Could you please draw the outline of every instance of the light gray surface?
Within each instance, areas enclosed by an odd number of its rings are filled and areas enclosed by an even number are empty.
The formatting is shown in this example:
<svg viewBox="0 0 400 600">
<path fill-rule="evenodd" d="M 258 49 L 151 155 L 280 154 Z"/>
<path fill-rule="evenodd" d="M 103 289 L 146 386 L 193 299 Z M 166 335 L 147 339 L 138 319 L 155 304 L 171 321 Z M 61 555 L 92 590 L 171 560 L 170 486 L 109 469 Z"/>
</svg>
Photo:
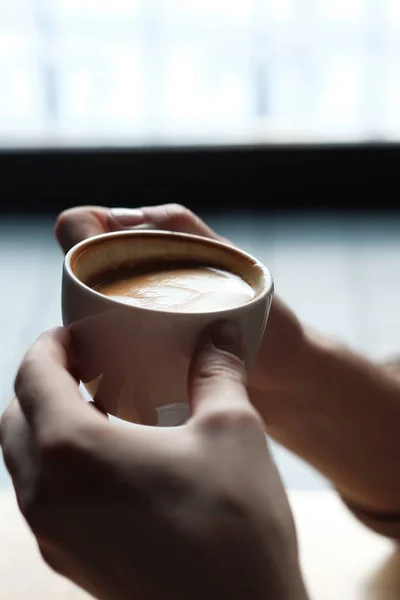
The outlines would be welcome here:
<svg viewBox="0 0 400 600">
<path fill-rule="evenodd" d="M 270 269 L 274 277 L 277 291 L 296 311 L 301 319 L 326 333 L 341 339 L 374 358 L 397 352 L 400 346 L 400 319 L 396 317 L 400 302 L 400 216 L 365 218 L 316 217 L 268 219 L 249 214 L 234 218 L 214 218 L 210 222 L 217 230 L 262 260 Z M 21 357 L 30 344 L 44 329 L 60 324 L 60 291 L 62 256 L 52 238 L 52 225 L 50 221 L 17 221 L 3 219 L 0 224 L 0 280 L 2 284 L 0 307 L 1 342 L 0 349 L 0 412 L 4 409 L 11 398 L 13 378 Z M 293 489 L 316 489 L 327 485 L 324 479 L 302 462 L 283 449 L 273 445 L 275 455 L 286 484 Z M 0 486 L 9 486 L 9 479 L 0 460 Z"/>
</svg>

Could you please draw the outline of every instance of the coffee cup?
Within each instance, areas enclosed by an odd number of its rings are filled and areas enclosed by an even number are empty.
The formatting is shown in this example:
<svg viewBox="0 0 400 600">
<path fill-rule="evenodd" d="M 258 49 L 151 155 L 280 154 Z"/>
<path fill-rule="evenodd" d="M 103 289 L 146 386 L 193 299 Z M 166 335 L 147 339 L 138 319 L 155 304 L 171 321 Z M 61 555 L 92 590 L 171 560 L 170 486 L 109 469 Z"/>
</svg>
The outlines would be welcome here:
<svg viewBox="0 0 400 600">
<path fill-rule="evenodd" d="M 188 372 L 191 359 L 201 333 L 216 321 L 232 321 L 238 325 L 242 333 L 247 367 L 252 362 L 258 349 L 266 324 L 273 296 L 273 281 L 266 267 L 247 253 L 221 242 L 189 234 L 160 231 L 131 230 L 100 235 L 83 241 L 72 248 L 66 255 L 63 268 L 62 301 L 63 323 L 70 329 L 76 351 L 76 370 L 82 382 L 98 406 L 107 413 L 120 419 L 144 425 L 175 426 L 183 424 L 190 415 L 188 400 Z M 222 278 L 208 286 L 206 306 L 202 308 L 202 302 L 189 306 L 188 295 L 174 305 L 160 305 L 148 300 L 140 305 L 134 297 L 127 298 L 105 293 L 96 282 L 101 281 L 111 273 L 118 284 L 118 272 L 127 271 L 140 273 L 141 296 L 143 291 L 143 281 L 149 281 L 146 273 L 155 271 L 155 265 L 159 274 L 164 275 L 175 269 L 174 274 L 185 264 L 185 273 L 198 268 L 211 270 L 213 276 Z M 251 295 L 234 303 L 228 290 L 229 303 L 213 303 L 213 293 L 223 289 L 230 290 L 223 274 L 238 278 L 251 291 Z M 150 300 L 155 295 L 153 276 Z M 158 289 L 164 290 L 163 282 Z"/>
</svg>

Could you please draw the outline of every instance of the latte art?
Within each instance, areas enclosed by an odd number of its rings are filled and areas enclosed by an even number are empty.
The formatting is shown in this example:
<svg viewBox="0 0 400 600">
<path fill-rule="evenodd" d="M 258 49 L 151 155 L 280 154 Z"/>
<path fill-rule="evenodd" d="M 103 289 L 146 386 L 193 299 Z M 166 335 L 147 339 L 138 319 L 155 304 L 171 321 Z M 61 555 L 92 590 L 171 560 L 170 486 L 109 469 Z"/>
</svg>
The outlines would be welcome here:
<svg viewBox="0 0 400 600">
<path fill-rule="evenodd" d="M 251 286 L 238 276 L 227 271 L 201 265 L 162 265 L 156 267 L 152 267 L 139 271 L 134 268 L 125 268 L 106 273 L 91 285 L 94 290 L 116 301 L 139 307 L 166 311 L 191 313 L 219 311 L 238 307 L 249 302 L 254 299 L 255 293 Z"/>
</svg>

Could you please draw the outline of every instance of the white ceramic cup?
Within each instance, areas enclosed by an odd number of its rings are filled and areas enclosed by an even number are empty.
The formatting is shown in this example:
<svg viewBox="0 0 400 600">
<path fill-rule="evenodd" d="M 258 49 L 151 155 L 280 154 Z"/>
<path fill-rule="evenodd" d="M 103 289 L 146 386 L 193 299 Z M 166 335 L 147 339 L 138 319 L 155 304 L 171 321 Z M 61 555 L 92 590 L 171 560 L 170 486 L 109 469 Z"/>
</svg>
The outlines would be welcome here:
<svg viewBox="0 0 400 600">
<path fill-rule="evenodd" d="M 76 245 L 66 255 L 63 268 L 62 307 L 64 325 L 70 327 L 77 353 L 76 369 L 81 380 L 98 405 L 108 413 L 121 419 L 145 425 L 174 426 L 183 424 L 190 415 L 187 389 L 189 364 L 201 332 L 216 321 L 228 320 L 236 322 L 242 330 L 247 364 L 251 363 L 258 349 L 266 324 L 273 295 L 273 283 L 269 272 L 259 261 L 242 251 L 221 242 L 193 235 L 161 231 L 138 231 L 132 230 L 101 235 L 86 240 Z M 178 260 L 193 261 L 203 265 L 223 269 L 239 275 L 252 287 L 255 293 L 254 299 L 236 308 L 196 313 L 174 312 L 138 307 L 122 303 L 101 294 L 86 284 L 93 278 L 114 268 L 164 262 L 168 265 Z"/>
</svg>

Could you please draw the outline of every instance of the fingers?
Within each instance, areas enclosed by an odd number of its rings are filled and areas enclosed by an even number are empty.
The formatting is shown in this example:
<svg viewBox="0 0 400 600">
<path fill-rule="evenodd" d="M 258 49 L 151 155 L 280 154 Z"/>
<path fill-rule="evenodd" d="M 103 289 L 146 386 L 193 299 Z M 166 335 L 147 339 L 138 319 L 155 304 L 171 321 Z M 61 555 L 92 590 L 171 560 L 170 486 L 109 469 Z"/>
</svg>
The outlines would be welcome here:
<svg viewBox="0 0 400 600">
<path fill-rule="evenodd" d="M 106 233 L 110 230 L 108 222 L 109 213 L 109 209 L 97 206 L 83 206 L 69 209 L 60 214 L 55 225 L 55 235 L 64 252 L 67 253 L 71 247 L 83 240 L 96 235 Z"/>
<path fill-rule="evenodd" d="M 236 325 L 229 323 L 221 323 L 208 332 L 207 338 L 202 340 L 192 362 L 189 377 L 189 394 L 192 406 L 193 418 L 208 424 L 212 423 L 216 425 L 228 415 L 241 416 L 254 415 L 254 410 L 250 404 L 245 384 L 246 382 L 242 341 L 239 330 Z"/>
<path fill-rule="evenodd" d="M 0 421 L 0 438 L 4 461 L 10 475 L 13 483 L 18 504 L 21 510 L 34 492 L 36 479 L 39 466 L 38 450 L 33 439 L 32 432 L 22 411 L 17 398 L 14 398 L 6 411 Z"/>
<path fill-rule="evenodd" d="M 35 434 L 39 436 L 46 431 L 51 431 L 59 433 L 67 428 L 74 427 L 90 418 L 103 420 L 101 416 L 87 406 L 80 394 L 77 382 L 71 374 L 69 370 L 73 357 L 73 353 L 70 336 L 67 330 L 61 328 L 43 334 L 27 353 L 18 372 L 15 383 L 15 391 L 25 417 Z"/>
<path fill-rule="evenodd" d="M 65 253 L 73 246 L 84 239 L 100 234 L 127 228 L 138 227 L 176 231 L 194 234 L 215 239 L 219 239 L 216 233 L 199 218 L 188 209 L 178 204 L 167 204 L 158 206 L 135 208 L 119 208 L 113 209 L 97 206 L 87 206 L 72 208 L 65 211 L 58 217 L 55 227 L 55 235 Z"/>
<path fill-rule="evenodd" d="M 22 484 L 28 484 L 35 474 L 35 450 L 30 429 L 19 403 L 15 397 L 6 411 L 0 421 L 0 438 L 4 461 L 13 481 L 15 487 L 17 491 Z"/>
<path fill-rule="evenodd" d="M 148 207 L 142 207 L 139 209 L 132 209 L 120 208 L 111 210 L 112 217 L 117 222 L 120 227 L 130 227 L 139 225 L 146 226 L 157 229 L 181 232 L 209 237 L 214 239 L 218 239 L 217 234 L 192 212 L 184 206 L 177 204 L 167 204 L 163 205 Z M 138 223 L 139 213 L 142 213 L 142 222 Z"/>
</svg>

